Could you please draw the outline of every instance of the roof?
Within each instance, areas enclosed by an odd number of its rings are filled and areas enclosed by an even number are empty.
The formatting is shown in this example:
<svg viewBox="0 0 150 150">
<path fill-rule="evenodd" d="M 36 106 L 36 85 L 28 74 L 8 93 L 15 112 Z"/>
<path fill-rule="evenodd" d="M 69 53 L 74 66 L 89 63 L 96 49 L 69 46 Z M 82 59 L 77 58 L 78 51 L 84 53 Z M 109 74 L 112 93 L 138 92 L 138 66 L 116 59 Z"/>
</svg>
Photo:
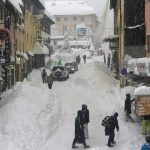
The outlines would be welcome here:
<svg viewBox="0 0 150 150">
<path fill-rule="evenodd" d="M 34 54 L 43 54 L 48 55 L 49 54 L 49 50 L 48 49 L 44 44 L 42 45 L 41 46 L 39 42 L 38 42 L 36 43 L 35 44 L 33 50 Z"/>
<path fill-rule="evenodd" d="M 8 0 L 18 12 L 22 14 L 22 10 L 21 10 L 20 6 L 24 4 L 23 3 L 22 0 Z M 6 0 L 2 0 L 4 1 Z"/>
<path fill-rule="evenodd" d="M 82 1 L 70 1 L 66 0 L 64 1 L 49 1 L 45 3 L 45 5 L 46 9 L 53 15 L 56 16 L 67 15 L 65 16 L 74 15 L 83 15 L 96 14 L 96 13 L 93 8 L 92 8 Z"/>
</svg>

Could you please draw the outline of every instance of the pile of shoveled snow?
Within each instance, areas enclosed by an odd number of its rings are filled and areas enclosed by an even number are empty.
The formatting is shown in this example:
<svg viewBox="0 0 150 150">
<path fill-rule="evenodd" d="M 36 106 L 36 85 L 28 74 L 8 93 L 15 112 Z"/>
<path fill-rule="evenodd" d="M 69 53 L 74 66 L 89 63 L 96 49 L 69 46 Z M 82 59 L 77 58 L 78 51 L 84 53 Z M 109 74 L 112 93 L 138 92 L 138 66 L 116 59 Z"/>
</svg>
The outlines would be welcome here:
<svg viewBox="0 0 150 150">
<path fill-rule="evenodd" d="M 14 89 L 8 91 L 3 95 L 2 100 L 1 102 L 0 100 L 0 130 L 1 128 L 0 137 L 0 144 L 1 150 L 40 150 L 43 145 L 47 140 L 49 137 L 58 126 L 61 120 L 61 105 L 59 101 L 55 95 L 53 90 L 49 90 L 46 84 L 42 84 L 40 79 L 36 85 L 36 82 L 28 81 L 24 80 L 22 83 L 18 82 Z M 30 79 L 32 80 L 32 75 Z"/>
</svg>

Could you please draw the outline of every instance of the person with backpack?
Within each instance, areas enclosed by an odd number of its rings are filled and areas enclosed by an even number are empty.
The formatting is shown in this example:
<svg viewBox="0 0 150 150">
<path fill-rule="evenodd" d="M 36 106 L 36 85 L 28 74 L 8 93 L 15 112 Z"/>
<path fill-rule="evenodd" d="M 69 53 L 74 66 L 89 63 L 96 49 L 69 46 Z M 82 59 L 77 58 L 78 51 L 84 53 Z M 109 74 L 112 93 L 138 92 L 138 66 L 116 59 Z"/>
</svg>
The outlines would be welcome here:
<svg viewBox="0 0 150 150">
<path fill-rule="evenodd" d="M 126 94 L 125 105 L 125 111 L 126 115 L 125 113 L 126 119 L 127 122 L 129 120 L 134 121 L 132 117 L 130 116 L 131 112 L 131 105 L 134 100 L 135 102 L 135 99 L 131 100 L 131 98 L 129 97 L 131 97 L 129 93 Z"/>
<path fill-rule="evenodd" d="M 150 136 L 148 134 L 145 138 L 146 142 L 142 147 L 141 150 L 150 150 Z"/>
<path fill-rule="evenodd" d="M 47 73 L 45 69 L 44 68 L 41 74 L 43 83 L 46 83 L 47 81 Z"/>
<path fill-rule="evenodd" d="M 85 139 L 88 139 L 89 137 L 88 130 L 89 116 L 89 108 L 88 110 L 87 105 L 83 104 L 82 107 L 82 120 L 84 129 Z"/>
<path fill-rule="evenodd" d="M 86 62 L 86 55 L 84 53 L 83 58 L 85 64 Z"/>
<path fill-rule="evenodd" d="M 117 143 L 114 141 L 115 135 L 115 129 L 116 127 L 117 131 L 119 131 L 118 118 L 117 120 L 118 114 L 116 111 L 113 116 L 108 116 L 103 119 L 102 124 L 105 128 L 105 135 L 110 137 L 108 139 L 108 144 L 106 144 L 110 147 L 113 147 L 113 144 Z"/>
<path fill-rule="evenodd" d="M 77 143 L 83 144 L 84 148 L 89 148 L 90 146 L 86 144 L 84 133 L 82 119 L 82 112 L 83 111 L 79 110 L 78 109 L 77 116 L 75 119 L 75 137 L 72 144 L 72 148 L 78 148 L 78 147 L 74 145 Z"/>
</svg>

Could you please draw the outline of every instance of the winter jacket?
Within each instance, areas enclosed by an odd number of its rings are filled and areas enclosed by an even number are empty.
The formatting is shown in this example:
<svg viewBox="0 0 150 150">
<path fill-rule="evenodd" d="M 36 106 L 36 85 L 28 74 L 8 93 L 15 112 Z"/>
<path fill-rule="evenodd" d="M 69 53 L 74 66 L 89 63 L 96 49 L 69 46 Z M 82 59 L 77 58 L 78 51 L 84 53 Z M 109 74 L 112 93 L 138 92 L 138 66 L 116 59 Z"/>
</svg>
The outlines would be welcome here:
<svg viewBox="0 0 150 150">
<path fill-rule="evenodd" d="M 150 150 L 150 144 L 147 144 L 147 143 L 143 145 L 141 149 L 142 150 Z"/>
<path fill-rule="evenodd" d="M 128 96 L 125 101 L 125 111 L 129 114 L 131 114 L 131 103 L 136 99 L 130 100 L 130 99 Z"/>
<path fill-rule="evenodd" d="M 83 109 L 82 112 L 82 120 L 83 124 L 85 124 L 89 123 L 89 111 L 86 107 L 86 109 Z"/>
<path fill-rule="evenodd" d="M 47 83 L 49 84 L 53 84 L 53 77 L 51 75 L 47 77 Z"/>
<path fill-rule="evenodd" d="M 108 123 L 105 127 L 105 135 L 110 135 L 114 134 L 114 131 L 116 127 L 117 131 L 119 130 L 118 119 L 116 117 L 112 116 L 110 116 L 110 118 L 109 125 Z"/>
<path fill-rule="evenodd" d="M 75 137 L 79 143 L 82 143 L 85 139 L 84 135 L 83 124 L 82 126 L 80 117 L 76 117 L 75 122 Z"/>
</svg>

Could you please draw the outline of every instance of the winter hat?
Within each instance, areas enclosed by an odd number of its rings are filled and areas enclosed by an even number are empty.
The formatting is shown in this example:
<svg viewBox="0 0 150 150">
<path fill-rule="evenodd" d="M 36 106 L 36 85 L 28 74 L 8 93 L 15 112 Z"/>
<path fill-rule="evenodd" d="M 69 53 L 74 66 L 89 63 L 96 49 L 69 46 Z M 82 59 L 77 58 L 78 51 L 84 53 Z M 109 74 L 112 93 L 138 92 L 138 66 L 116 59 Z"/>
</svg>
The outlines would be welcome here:
<svg viewBox="0 0 150 150">
<path fill-rule="evenodd" d="M 88 107 L 87 106 L 86 104 L 82 104 L 82 110 Z"/>
<path fill-rule="evenodd" d="M 118 117 L 118 113 L 116 111 L 114 114 L 114 117 Z"/>
<path fill-rule="evenodd" d="M 128 98 L 130 98 L 130 93 L 127 93 L 126 96 Z"/>
</svg>

